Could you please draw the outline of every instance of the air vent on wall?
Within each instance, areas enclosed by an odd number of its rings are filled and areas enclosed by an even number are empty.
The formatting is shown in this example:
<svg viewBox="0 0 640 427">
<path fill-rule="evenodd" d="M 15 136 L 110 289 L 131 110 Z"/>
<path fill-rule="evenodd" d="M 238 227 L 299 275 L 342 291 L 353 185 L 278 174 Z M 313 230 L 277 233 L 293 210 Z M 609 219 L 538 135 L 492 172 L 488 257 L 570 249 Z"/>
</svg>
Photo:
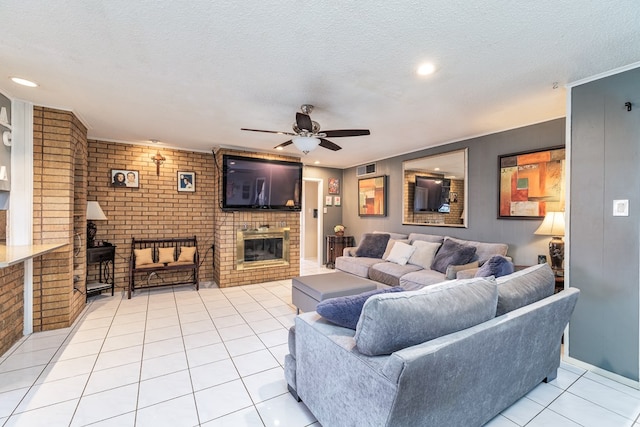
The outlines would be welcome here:
<svg viewBox="0 0 640 427">
<path fill-rule="evenodd" d="M 358 166 L 356 172 L 356 176 L 361 176 L 374 173 L 376 172 L 376 165 L 375 163 L 371 163 L 366 165 Z"/>
</svg>

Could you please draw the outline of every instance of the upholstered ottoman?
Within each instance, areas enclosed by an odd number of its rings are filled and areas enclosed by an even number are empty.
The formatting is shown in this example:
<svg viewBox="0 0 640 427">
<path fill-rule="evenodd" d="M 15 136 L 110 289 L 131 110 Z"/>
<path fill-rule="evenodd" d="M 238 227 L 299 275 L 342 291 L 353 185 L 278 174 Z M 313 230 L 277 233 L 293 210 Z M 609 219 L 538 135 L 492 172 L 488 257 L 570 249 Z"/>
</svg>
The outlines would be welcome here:
<svg viewBox="0 0 640 427">
<path fill-rule="evenodd" d="M 316 306 L 319 302 L 327 299 L 341 296 L 354 295 L 364 292 L 387 286 L 364 278 L 341 272 L 331 273 L 297 277 L 292 279 L 292 302 L 297 307 L 298 311 L 309 312 L 315 311 Z"/>
</svg>

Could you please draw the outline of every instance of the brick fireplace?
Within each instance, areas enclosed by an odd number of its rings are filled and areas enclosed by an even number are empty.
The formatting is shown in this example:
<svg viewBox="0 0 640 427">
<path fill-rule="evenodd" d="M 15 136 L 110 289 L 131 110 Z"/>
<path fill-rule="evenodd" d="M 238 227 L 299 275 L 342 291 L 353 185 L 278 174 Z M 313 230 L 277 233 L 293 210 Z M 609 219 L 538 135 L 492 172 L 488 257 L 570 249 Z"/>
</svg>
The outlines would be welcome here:
<svg viewBox="0 0 640 427">
<path fill-rule="evenodd" d="M 214 262 L 214 280 L 221 288 L 287 279 L 299 276 L 300 250 L 300 213 L 285 211 L 223 211 L 219 203 L 215 203 L 214 226 L 214 241 L 215 245 Z M 299 161 L 300 158 L 222 149 L 216 153 L 216 165 L 222 165 L 222 155 L 227 154 L 276 160 Z M 222 170 L 217 168 L 214 193 L 217 200 L 221 197 Z M 285 258 L 286 246 L 284 236 L 288 232 L 288 259 Z M 239 236 L 242 236 L 242 259 L 239 258 Z M 282 247 L 278 248 L 278 238 L 283 238 Z M 249 247 L 245 247 L 245 236 Z M 280 233 L 279 237 L 270 233 Z M 250 260 L 245 260 L 248 252 Z"/>
</svg>

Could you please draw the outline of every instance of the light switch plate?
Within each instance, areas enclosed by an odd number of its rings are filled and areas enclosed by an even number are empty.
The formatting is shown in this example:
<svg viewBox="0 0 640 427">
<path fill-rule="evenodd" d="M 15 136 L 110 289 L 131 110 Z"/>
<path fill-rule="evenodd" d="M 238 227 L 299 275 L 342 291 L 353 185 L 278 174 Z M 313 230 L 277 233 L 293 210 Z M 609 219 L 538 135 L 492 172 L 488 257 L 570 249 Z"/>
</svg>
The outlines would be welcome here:
<svg viewBox="0 0 640 427">
<path fill-rule="evenodd" d="M 614 200 L 613 203 L 613 216 L 629 216 L 629 200 Z"/>
<path fill-rule="evenodd" d="M 323 213 L 326 214 L 328 213 L 328 211 L 327 207 L 324 207 L 323 209 Z"/>
</svg>

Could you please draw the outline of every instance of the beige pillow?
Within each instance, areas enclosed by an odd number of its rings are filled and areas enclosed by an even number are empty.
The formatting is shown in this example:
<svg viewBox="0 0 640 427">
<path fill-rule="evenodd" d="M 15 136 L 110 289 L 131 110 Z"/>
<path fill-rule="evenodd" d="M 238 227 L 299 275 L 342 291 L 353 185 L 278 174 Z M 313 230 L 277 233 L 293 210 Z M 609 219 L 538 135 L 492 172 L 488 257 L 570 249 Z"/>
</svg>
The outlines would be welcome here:
<svg viewBox="0 0 640 427">
<path fill-rule="evenodd" d="M 196 247 L 186 247 L 182 246 L 181 249 L 179 257 L 177 261 L 180 262 L 189 262 L 193 263 L 194 261 L 194 256 L 196 251 Z"/>
<path fill-rule="evenodd" d="M 396 242 L 393 246 L 389 255 L 386 260 L 400 265 L 405 265 L 411 256 L 415 252 L 416 247 L 402 242 Z"/>
<path fill-rule="evenodd" d="M 384 253 L 382 257 L 382 259 L 387 260 L 388 256 L 389 256 L 394 245 L 397 242 L 409 243 L 408 239 L 404 240 L 394 239 L 389 239 Z"/>
<path fill-rule="evenodd" d="M 135 257 L 135 268 L 138 268 L 140 266 L 148 264 L 153 264 L 152 252 L 152 248 L 148 248 L 144 249 L 134 249 Z"/>
<path fill-rule="evenodd" d="M 429 269 L 433 261 L 435 255 L 437 251 L 441 245 L 441 243 L 429 242 L 428 241 L 416 240 L 412 244 L 416 249 L 409 259 L 407 263 L 421 267 L 425 269 Z"/>
<path fill-rule="evenodd" d="M 158 263 L 170 263 L 175 261 L 174 257 L 175 249 L 176 248 L 171 247 L 167 247 L 165 248 L 158 248 Z"/>
</svg>

